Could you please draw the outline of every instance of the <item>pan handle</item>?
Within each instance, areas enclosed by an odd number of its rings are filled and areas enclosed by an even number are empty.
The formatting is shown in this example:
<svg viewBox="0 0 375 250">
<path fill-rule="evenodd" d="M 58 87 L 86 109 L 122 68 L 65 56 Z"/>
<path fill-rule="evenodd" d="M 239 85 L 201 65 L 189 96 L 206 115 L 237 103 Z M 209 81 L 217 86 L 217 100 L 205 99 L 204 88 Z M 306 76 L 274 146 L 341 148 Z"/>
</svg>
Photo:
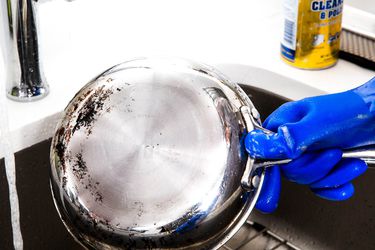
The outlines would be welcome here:
<svg viewBox="0 0 375 250">
<path fill-rule="evenodd" d="M 367 145 L 369 146 L 365 146 L 356 148 L 347 149 L 343 151 L 343 153 L 342 157 L 345 158 L 356 158 L 360 159 L 364 161 L 368 164 L 375 164 L 375 145 Z M 293 160 L 292 159 L 270 160 L 265 159 L 265 160 L 260 159 L 256 159 L 256 164 L 255 162 L 256 167 L 266 167 L 275 165 L 286 164 Z M 264 133 L 269 134 L 273 134 L 274 132 L 262 127 L 258 127 L 255 128 L 262 130 Z M 375 169 L 375 166 L 370 165 L 368 166 Z"/>
<path fill-rule="evenodd" d="M 279 160 L 271 159 L 255 159 L 250 157 L 248 161 L 243 175 L 241 179 L 241 183 L 242 187 L 246 190 L 251 190 L 255 187 L 258 187 L 260 178 L 258 175 L 253 175 L 258 168 L 264 168 L 276 165 L 286 164 L 292 161 L 292 159 L 277 159 Z M 344 150 L 342 157 L 345 158 L 358 158 L 365 161 L 368 164 L 375 164 L 375 145 L 368 145 L 370 146 L 363 147 Z M 262 127 L 260 124 L 257 110 L 254 107 L 251 111 L 248 106 L 241 106 L 240 109 L 247 131 L 250 131 L 254 129 L 259 129 L 263 131 L 268 134 L 272 134 L 273 132 Z M 375 169 L 375 165 L 368 165 L 370 168 Z M 263 173 L 264 176 L 264 170 Z"/>
<path fill-rule="evenodd" d="M 368 164 L 375 164 L 375 145 L 371 145 L 367 146 L 345 150 L 344 149 L 342 157 L 345 158 L 356 158 L 360 159 L 364 161 Z M 267 159 L 256 159 L 255 166 L 255 168 L 263 167 L 267 167 L 275 165 L 286 164 L 292 161 L 292 159 L 271 160 Z M 375 169 L 375 165 L 370 165 L 368 166 L 374 169 Z"/>
<path fill-rule="evenodd" d="M 375 145 L 372 145 L 368 146 L 359 148 L 351 149 L 343 152 L 343 158 L 358 158 L 364 161 L 369 164 L 375 164 Z M 370 166 L 373 168 L 375 168 L 375 166 Z"/>
</svg>

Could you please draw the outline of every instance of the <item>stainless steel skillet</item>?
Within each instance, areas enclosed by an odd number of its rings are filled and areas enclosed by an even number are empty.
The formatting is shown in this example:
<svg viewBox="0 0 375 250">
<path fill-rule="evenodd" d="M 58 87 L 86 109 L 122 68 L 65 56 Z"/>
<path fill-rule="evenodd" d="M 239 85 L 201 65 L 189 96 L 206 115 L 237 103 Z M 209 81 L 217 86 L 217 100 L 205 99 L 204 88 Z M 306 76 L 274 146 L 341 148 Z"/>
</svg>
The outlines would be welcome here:
<svg viewBox="0 0 375 250">
<path fill-rule="evenodd" d="M 139 59 L 118 65 L 104 72 L 81 89 L 65 109 L 64 116 L 58 125 L 51 145 L 51 187 L 56 206 L 64 223 L 73 236 L 85 247 L 95 249 L 214 249 L 220 247 L 239 229 L 251 212 L 257 200 L 263 181 L 263 168 L 246 154 L 242 141 L 247 132 L 261 127 L 258 113 L 251 101 L 238 85 L 231 82 L 209 66 L 178 59 L 155 58 L 151 59 Z"/>
</svg>

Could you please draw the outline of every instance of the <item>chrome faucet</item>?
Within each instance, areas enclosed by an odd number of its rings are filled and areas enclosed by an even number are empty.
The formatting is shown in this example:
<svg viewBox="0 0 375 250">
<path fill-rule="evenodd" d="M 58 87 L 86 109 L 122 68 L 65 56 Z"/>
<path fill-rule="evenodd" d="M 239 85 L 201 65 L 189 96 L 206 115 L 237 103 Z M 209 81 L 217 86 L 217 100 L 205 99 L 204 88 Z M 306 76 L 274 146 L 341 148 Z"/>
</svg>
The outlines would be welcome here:
<svg viewBox="0 0 375 250">
<path fill-rule="evenodd" d="M 0 0 L 0 42 L 4 59 L 7 97 L 17 101 L 33 101 L 41 98 L 47 95 L 49 91 L 49 87 L 45 80 L 41 62 L 38 40 L 38 30 L 36 10 L 36 5 L 41 1 L 35 0 Z"/>
</svg>

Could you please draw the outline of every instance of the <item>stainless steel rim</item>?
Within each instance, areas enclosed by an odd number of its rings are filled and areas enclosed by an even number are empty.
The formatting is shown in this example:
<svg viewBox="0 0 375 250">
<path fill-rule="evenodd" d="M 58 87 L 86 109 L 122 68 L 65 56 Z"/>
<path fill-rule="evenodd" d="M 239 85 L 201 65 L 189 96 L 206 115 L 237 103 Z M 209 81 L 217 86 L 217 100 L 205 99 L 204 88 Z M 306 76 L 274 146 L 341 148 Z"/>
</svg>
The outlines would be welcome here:
<svg viewBox="0 0 375 250">
<path fill-rule="evenodd" d="M 65 117 L 59 125 L 51 147 L 51 183 L 56 205 L 65 224 L 76 238 L 82 239 L 85 246 L 95 248 L 120 247 L 127 243 L 127 247 L 156 248 L 218 248 L 237 232 L 255 206 L 264 177 L 262 171 L 252 172 L 253 159 L 244 154 L 240 139 L 246 128 L 252 131 L 259 117 L 251 117 L 248 123 L 240 109 L 245 106 L 255 110 L 249 98 L 239 86 L 230 82 L 218 72 L 205 65 L 176 60 L 164 59 L 140 59 L 115 66 L 102 74 L 84 87 L 68 105 Z M 260 179 L 258 186 L 245 191 L 240 183 L 245 167 Z M 173 123 L 185 133 L 180 133 L 159 118 L 159 112 L 174 117 Z M 181 176 L 181 171 L 187 173 L 188 178 Z M 137 135 L 128 133 L 136 130 Z M 188 185 L 190 191 L 184 193 Z M 154 220 L 156 210 L 158 220 Z M 191 164 L 184 163 L 188 158 Z M 155 208 L 156 201 L 161 203 Z M 90 113 L 94 110 L 95 117 Z"/>
</svg>

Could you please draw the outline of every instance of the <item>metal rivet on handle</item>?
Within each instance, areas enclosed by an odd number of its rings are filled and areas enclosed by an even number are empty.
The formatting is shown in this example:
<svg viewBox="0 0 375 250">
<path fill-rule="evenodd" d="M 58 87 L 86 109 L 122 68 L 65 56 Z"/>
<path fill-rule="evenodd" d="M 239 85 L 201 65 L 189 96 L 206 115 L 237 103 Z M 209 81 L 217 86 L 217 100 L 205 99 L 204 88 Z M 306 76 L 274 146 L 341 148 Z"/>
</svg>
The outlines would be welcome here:
<svg viewBox="0 0 375 250">
<path fill-rule="evenodd" d="M 258 188 L 260 181 L 260 177 L 258 175 L 254 175 L 256 176 L 252 177 L 252 182 L 251 180 L 252 185 L 254 188 Z"/>
<path fill-rule="evenodd" d="M 254 108 L 252 108 L 251 111 L 252 116 L 256 119 L 258 119 L 256 120 L 260 119 L 260 115 L 258 111 Z"/>
</svg>

